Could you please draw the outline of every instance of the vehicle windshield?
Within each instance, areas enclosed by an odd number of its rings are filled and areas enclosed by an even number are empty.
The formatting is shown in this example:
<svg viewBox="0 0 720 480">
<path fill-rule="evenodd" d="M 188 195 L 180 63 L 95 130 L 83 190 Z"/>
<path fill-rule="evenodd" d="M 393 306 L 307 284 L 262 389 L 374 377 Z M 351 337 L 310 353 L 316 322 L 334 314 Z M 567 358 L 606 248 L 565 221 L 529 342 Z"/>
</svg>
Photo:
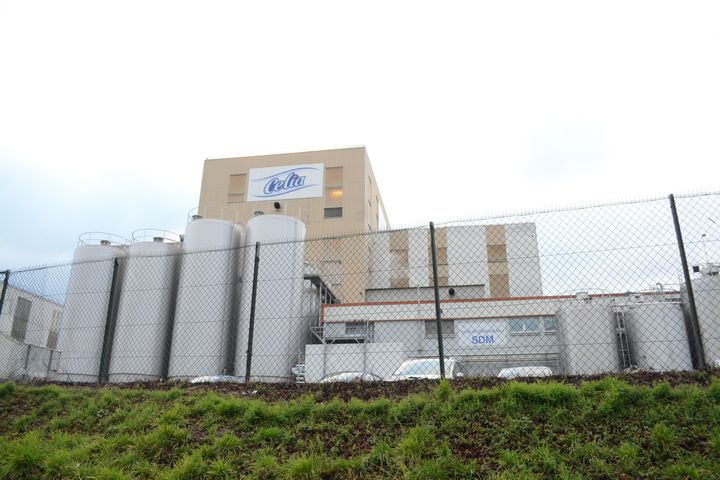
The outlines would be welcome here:
<svg viewBox="0 0 720 480">
<path fill-rule="evenodd" d="M 440 375 L 440 370 L 439 361 L 436 359 L 426 359 L 422 360 L 416 360 L 402 364 L 395 372 L 393 375 L 398 376 Z"/>
</svg>

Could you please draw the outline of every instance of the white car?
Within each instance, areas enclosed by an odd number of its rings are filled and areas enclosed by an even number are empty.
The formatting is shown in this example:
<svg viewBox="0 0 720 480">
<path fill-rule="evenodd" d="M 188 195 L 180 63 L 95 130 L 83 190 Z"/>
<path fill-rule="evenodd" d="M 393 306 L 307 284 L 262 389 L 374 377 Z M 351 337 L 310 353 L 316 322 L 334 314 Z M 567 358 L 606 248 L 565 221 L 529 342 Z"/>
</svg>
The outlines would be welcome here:
<svg viewBox="0 0 720 480">
<path fill-rule="evenodd" d="M 328 375 L 322 378 L 318 383 L 324 383 L 347 382 L 358 383 L 382 381 L 383 379 L 379 376 L 369 372 L 356 372 L 341 372 Z"/>
<path fill-rule="evenodd" d="M 440 363 L 438 358 L 421 358 L 419 359 L 411 359 L 404 361 L 388 379 L 390 381 L 413 379 L 437 379 L 441 378 L 440 371 Z M 445 377 L 451 379 L 464 377 L 466 373 L 463 364 L 459 361 L 453 358 L 446 358 L 444 362 L 445 364 Z"/>
<path fill-rule="evenodd" d="M 211 375 L 207 376 L 202 376 L 191 379 L 189 383 L 193 384 L 214 383 L 244 383 L 244 378 L 235 376 L 227 375 Z"/>
<path fill-rule="evenodd" d="M 496 378 L 501 378 L 510 379 L 520 377 L 549 377 L 553 375 L 552 371 L 549 367 L 543 366 L 522 366 L 518 367 L 510 367 L 501 369 Z"/>
</svg>

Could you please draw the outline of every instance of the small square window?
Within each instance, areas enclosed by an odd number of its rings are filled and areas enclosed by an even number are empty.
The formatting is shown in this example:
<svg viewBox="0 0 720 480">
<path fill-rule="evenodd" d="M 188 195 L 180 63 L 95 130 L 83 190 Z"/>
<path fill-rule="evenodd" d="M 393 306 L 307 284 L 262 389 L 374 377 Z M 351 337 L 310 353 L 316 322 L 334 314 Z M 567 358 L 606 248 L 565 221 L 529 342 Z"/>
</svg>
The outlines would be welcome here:
<svg viewBox="0 0 720 480">
<path fill-rule="evenodd" d="M 455 334 L 454 329 L 454 320 L 441 320 L 441 326 L 443 337 L 449 336 L 453 336 Z M 437 320 L 430 320 L 425 322 L 425 337 L 437 337 Z"/>
<path fill-rule="evenodd" d="M 525 331 L 535 333 L 540 331 L 540 323 L 539 319 L 535 318 L 529 318 L 525 320 Z"/>
<path fill-rule="evenodd" d="M 510 332 L 513 333 L 522 333 L 524 330 L 524 323 L 522 319 L 514 319 L 510 320 Z"/>
<path fill-rule="evenodd" d="M 545 317 L 543 320 L 543 327 L 545 332 L 548 333 L 553 333 L 557 331 L 557 321 L 555 317 Z"/>
<path fill-rule="evenodd" d="M 235 203 L 244 202 L 245 200 L 247 185 L 247 174 L 234 174 L 229 177 L 228 196 L 227 201 L 230 203 Z"/>
</svg>

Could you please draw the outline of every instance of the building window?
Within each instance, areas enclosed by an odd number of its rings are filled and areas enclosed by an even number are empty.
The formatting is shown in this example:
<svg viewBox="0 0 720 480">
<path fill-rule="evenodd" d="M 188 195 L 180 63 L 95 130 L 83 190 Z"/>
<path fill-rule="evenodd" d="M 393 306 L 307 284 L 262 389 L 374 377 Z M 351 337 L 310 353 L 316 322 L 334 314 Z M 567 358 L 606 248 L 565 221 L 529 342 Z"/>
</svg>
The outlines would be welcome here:
<svg viewBox="0 0 720 480">
<path fill-rule="evenodd" d="M 246 197 L 247 189 L 247 174 L 234 174 L 230 176 L 229 181 L 228 194 L 227 203 L 235 203 L 244 202 Z"/>
<path fill-rule="evenodd" d="M 524 333 L 524 321 L 521 319 L 511 319 L 510 322 L 510 331 L 513 335 L 514 334 Z"/>
<path fill-rule="evenodd" d="M 544 332 L 548 334 L 555 333 L 557 332 L 557 321 L 555 317 L 545 317 L 543 320 L 543 326 Z"/>
<path fill-rule="evenodd" d="M 325 208 L 324 211 L 324 218 L 341 218 L 343 214 L 342 209 L 343 211 L 342 207 L 332 207 L 330 208 Z"/>
<path fill-rule="evenodd" d="M 543 332 L 550 334 L 556 333 L 557 328 L 556 319 L 553 317 L 527 317 L 525 318 L 515 318 L 509 320 L 510 333 L 514 335 L 524 335 L 522 334 L 532 335 L 539 334 Z"/>
<path fill-rule="evenodd" d="M 18 297 L 16 302 L 11 333 L 11 337 L 21 342 L 25 340 L 32 302 L 26 298 Z"/>
<path fill-rule="evenodd" d="M 60 311 L 52 311 L 52 318 L 48 333 L 46 345 L 47 348 L 55 350 L 57 347 L 61 315 L 62 315 Z"/>
<path fill-rule="evenodd" d="M 346 336 L 362 337 L 371 336 L 373 330 L 374 324 L 365 322 L 349 322 L 345 324 L 345 332 Z"/>
<path fill-rule="evenodd" d="M 454 327 L 454 320 L 442 320 L 441 325 L 443 337 L 451 336 L 455 336 Z M 437 325 L 436 320 L 429 320 L 425 322 L 425 337 L 437 337 Z"/>
<path fill-rule="evenodd" d="M 325 169 L 325 201 L 326 213 L 325 218 L 335 218 L 327 216 L 327 208 L 340 208 L 340 212 L 342 212 L 343 200 L 344 193 L 343 186 L 343 167 L 331 167 Z"/>
</svg>

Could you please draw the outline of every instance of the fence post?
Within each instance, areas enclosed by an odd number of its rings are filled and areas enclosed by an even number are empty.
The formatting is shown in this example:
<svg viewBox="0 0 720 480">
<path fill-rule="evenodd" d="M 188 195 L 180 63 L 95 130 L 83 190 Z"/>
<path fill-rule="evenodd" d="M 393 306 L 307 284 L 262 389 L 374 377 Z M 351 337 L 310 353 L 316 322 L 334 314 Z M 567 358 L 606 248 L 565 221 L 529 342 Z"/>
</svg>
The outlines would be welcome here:
<svg viewBox="0 0 720 480">
<path fill-rule="evenodd" d="M 49 351 L 49 356 L 46 374 L 46 379 L 49 379 L 52 365 L 53 355 L 54 351 L 52 350 Z"/>
<path fill-rule="evenodd" d="M 4 278 L 2 287 L 2 291 L 0 294 L 0 317 L 2 314 L 2 312 L 8 286 L 10 273 L 10 270 L 7 270 L 3 272 L 4 274 Z"/>
<path fill-rule="evenodd" d="M 441 378 L 445 379 L 445 366 L 444 357 L 443 338 L 440 303 L 437 267 L 436 247 L 434 222 L 430 222 L 430 233 L 431 245 L 432 261 L 433 277 L 435 301 L 436 320 L 438 343 L 438 352 L 440 367 L 440 372 Z"/>
<path fill-rule="evenodd" d="M 245 383 L 249 383 L 250 379 L 252 359 L 253 338 L 254 332 L 254 325 L 256 305 L 256 298 L 258 278 L 259 258 L 260 241 L 255 243 L 255 249 L 253 279 L 251 301 L 251 305 L 249 323 L 248 340 L 246 356 L 246 364 Z"/>
<path fill-rule="evenodd" d="M 119 263 L 116 256 L 113 263 L 113 269 L 111 286 L 108 303 L 105 328 L 102 347 L 98 380 L 101 383 L 107 383 L 109 376 L 109 371 L 112 347 L 115 330 L 115 308 L 116 291 Z"/>
<path fill-rule="evenodd" d="M 32 346 L 29 344 L 25 344 L 26 350 L 23 372 L 22 377 L 25 378 L 29 378 L 28 373 L 28 369 L 31 350 Z"/>
<path fill-rule="evenodd" d="M 703 369 L 706 367 L 704 351 L 698 320 L 694 295 L 682 234 L 675 202 L 674 195 L 669 195 L 670 206 L 674 224 L 678 247 L 682 265 L 684 278 L 688 296 L 688 306 L 689 314 L 691 339 L 694 349 L 695 364 L 696 368 Z"/>
</svg>

